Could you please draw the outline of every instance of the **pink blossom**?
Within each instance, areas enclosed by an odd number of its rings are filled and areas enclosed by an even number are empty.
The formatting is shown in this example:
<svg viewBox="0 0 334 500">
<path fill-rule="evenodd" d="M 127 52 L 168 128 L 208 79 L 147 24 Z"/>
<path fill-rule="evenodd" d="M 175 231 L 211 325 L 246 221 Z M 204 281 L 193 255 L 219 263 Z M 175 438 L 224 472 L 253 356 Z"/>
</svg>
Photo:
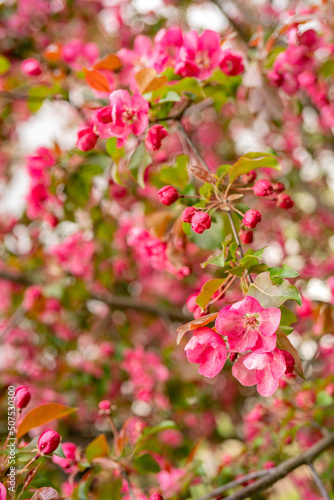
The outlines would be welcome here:
<svg viewBox="0 0 334 500">
<path fill-rule="evenodd" d="M 211 218 L 210 216 L 207 212 L 199 211 L 195 214 L 194 214 L 191 220 L 191 227 L 193 231 L 199 234 L 202 234 L 203 232 L 211 227 Z"/>
<path fill-rule="evenodd" d="M 165 205 L 168 206 L 172 204 L 179 198 L 179 194 L 177 190 L 173 187 L 168 185 L 166 185 L 159 190 L 157 194 L 160 202 Z"/>
<path fill-rule="evenodd" d="M 204 315 L 204 314 L 201 309 L 201 308 L 196 302 L 197 296 L 198 298 L 199 293 L 193 293 L 188 297 L 186 302 L 188 310 L 193 313 L 195 319 L 199 318 L 200 316 Z"/>
<path fill-rule="evenodd" d="M 82 70 L 82 66 L 92 66 L 95 62 L 99 56 L 99 49 L 95 43 L 89 43 L 85 44 L 78 40 L 72 40 L 66 44 L 62 48 L 62 57 L 67 64 L 76 70 Z"/>
<path fill-rule="evenodd" d="M 92 150 L 95 147 L 98 137 L 94 132 L 92 128 L 90 127 L 85 127 L 78 131 L 76 144 L 79 150 L 84 151 L 84 152 Z"/>
<path fill-rule="evenodd" d="M 280 193 L 277 198 L 277 206 L 284 209 L 289 209 L 293 207 L 294 203 L 290 197 L 290 196 L 285 193 Z"/>
<path fill-rule="evenodd" d="M 228 49 L 223 51 L 223 55 L 220 63 L 220 67 L 223 72 L 228 75 L 235 76 L 240 75 L 244 70 L 244 66 L 242 58 L 242 55 L 234 51 Z"/>
<path fill-rule="evenodd" d="M 232 374 L 242 385 L 247 386 L 257 385 L 257 389 L 260 395 L 268 397 L 272 395 L 278 388 L 280 379 L 284 374 L 286 370 L 286 366 L 285 359 L 282 352 L 278 349 L 274 349 L 272 352 L 262 353 L 255 352 L 242 355 L 234 364 L 232 368 Z"/>
<path fill-rule="evenodd" d="M 110 96 L 111 116 L 112 120 L 108 127 L 110 136 L 118 137 L 124 141 L 132 131 L 135 135 L 139 135 L 143 133 L 148 124 L 148 114 L 149 104 L 140 94 L 136 93 L 131 97 L 128 91 L 124 90 L 115 90 Z"/>
<path fill-rule="evenodd" d="M 215 332 L 210 328 L 206 327 L 202 327 L 195 330 L 192 337 L 185 347 L 185 351 L 189 362 L 199 364 L 199 374 L 211 378 L 215 377 L 222 369 L 226 361 L 227 356 L 227 352 L 224 340 Z"/>
<path fill-rule="evenodd" d="M 241 229 L 239 232 L 239 236 L 242 243 L 247 244 L 251 244 L 253 241 L 253 235 L 252 231 L 245 231 Z"/>
<path fill-rule="evenodd" d="M 40 63 L 37 59 L 33 58 L 29 58 L 22 61 L 21 66 L 21 70 L 25 75 L 32 76 L 39 76 L 42 72 L 41 64 Z"/>
<path fill-rule="evenodd" d="M 218 67 L 222 57 L 222 51 L 220 45 L 220 36 L 218 33 L 211 30 L 205 30 L 200 37 L 196 31 L 191 31 L 185 35 L 182 46 L 179 51 L 178 57 L 178 61 L 175 67 L 175 73 L 184 77 L 189 76 L 194 76 L 202 79 L 206 79 L 210 77 L 214 69 Z"/>
<path fill-rule="evenodd" d="M 249 228 L 255 228 L 258 223 L 261 222 L 262 217 L 260 212 L 256 210 L 250 209 L 245 213 L 243 218 L 242 221 L 243 225 L 244 225 Z"/>
<path fill-rule="evenodd" d="M 171 27 L 167 29 L 161 29 L 155 37 L 154 42 L 154 49 L 152 57 L 152 61 L 155 69 L 159 73 L 168 67 L 174 67 L 181 46 L 183 42 L 183 35 L 182 30 L 178 27 Z"/>
<path fill-rule="evenodd" d="M 50 248 L 49 253 L 57 258 L 63 269 L 79 277 L 90 277 L 93 271 L 92 264 L 92 257 L 95 250 L 95 246 L 93 241 L 86 240 L 83 234 L 79 232 L 67 237 L 63 242 Z"/>
<path fill-rule="evenodd" d="M 192 218 L 197 212 L 197 208 L 193 207 L 186 207 L 182 214 L 182 221 L 186 223 L 190 223 L 192 219 Z"/>
<path fill-rule="evenodd" d="M 74 467 L 76 463 L 76 451 L 77 449 L 75 444 L 71 442 L 64 442 L 63 444 L 62 442 L 62 447 L 65 457 L 65 458 L 57 456 L 58 455 L 53 455 L 52 460 L 54 463 L 58 464 L 61 468 L 65 470 L 66 473 L 71 473 L 74 469 Z"/>
<path fill-rule="evenodd" d="M 156 151 L 160 149 L 162 140 L 169 135 L 167 131 L 163 126 L 159 124 L 154 124 L 149 130 L 147 134 L 147 136 L 145 140 L 145 144 L 148 149 L 154 151 Z"/>
<path fill-rule="evenodd" d="M 36 178 L 42 178 L 46 170 L 55 165 L 56 159 L 52 151 L 46 148 L 42 147 L 37 149 L 35 153 L 26 157 L 26 167 L 28 172 L 31 177 Z"/>
<path fill-rule="evenodd" d="M 160 471 L 157 475 L 157 480 L 162 493 L 168 497 L 173 495 L 177 493 L 180 489 L 181 485 L 180 481 L 182 477 L 186 474 L 184 469 L 171 468 L 169 471 L 165 470 Z"/>
<path fill-rule="evenodd" d="M 281 316 L 281 311 L 277 308 L 263 308 L 255 298 L 246 295 L 244 300 L 235 303 L 220 310 L 215 325 L 218 333 L 228 337 L 229 346 L 231 350 L 241 353 L 251 349 L 255 352 L 260 353 L 264 353 L 272 351 L 276 345 L 276 337 L 275 333 L 279 327 Z"/>
</svg>

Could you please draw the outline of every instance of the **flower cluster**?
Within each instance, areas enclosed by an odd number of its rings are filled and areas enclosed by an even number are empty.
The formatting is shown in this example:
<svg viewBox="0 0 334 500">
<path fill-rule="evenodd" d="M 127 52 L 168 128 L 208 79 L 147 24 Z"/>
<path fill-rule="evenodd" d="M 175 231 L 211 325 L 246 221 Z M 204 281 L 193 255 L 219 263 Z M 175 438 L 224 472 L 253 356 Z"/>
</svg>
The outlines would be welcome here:
<svg viewBox="0 0 334 500">
<path fill-rule="evenodd" d="M 289 369 L 284 352 L 276 348 L 276 332 L 280 326 L 281 312 L 279 308 L 262 308 L 260 304 L 255 298 L 248 296 L 246 298 L 220 310 L 215 325 L 215 331 L 207 327 L 202 327 L 195 330 L 193 336 L 185 347 L 186 354 L 189 362 L 199 364 L 199 374 L 212 378 L 218 374 L 224 366 L 227 358 L 227 350 L 224 338 L 227 338 L 228 345 L 231 358 L 235 359 L 235 354 L 241 354 L 233 365 L 232 374 L 245 386 L 257 385 L 258 392 L 264 396 L 271 396 L 279 386 L 279 381 Z"/>
</svg>

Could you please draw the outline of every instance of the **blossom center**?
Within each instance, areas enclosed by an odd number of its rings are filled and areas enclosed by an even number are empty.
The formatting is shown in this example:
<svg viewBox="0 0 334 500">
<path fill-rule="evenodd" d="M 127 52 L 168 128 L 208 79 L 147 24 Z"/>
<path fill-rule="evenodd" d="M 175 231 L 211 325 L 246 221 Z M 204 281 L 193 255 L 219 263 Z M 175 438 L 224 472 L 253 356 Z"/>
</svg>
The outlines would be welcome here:
<svg viewBox="0 0 334 500">
<path fill-rule="evenodd" d="M 257 327 L 258 323 L 257 318 L 258 318 L 258 314 L 255 314 L 251 315 L 245 314 L 245 320 L 246 318 L 245 326 L 250 327 L 254 329 Z"/>
</svg>

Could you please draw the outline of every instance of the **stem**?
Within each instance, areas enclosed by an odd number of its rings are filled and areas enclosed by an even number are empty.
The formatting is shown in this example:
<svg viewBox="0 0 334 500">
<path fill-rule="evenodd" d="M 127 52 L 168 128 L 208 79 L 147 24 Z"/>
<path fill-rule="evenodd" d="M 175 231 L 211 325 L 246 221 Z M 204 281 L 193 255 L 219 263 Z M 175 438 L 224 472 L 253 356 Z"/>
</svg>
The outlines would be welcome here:
<svg viewBox="0 0 334 500">
<path fill-rule="evenodd" d="M 312 475 L 313 478 L 322 496 L 325 500 L 330 500 L 330 498 L 323 483 L 314 466 L 312 463 L 309 463 L 308 466 Z"/>
<path fill-rule="evenodd" d="M 113 438 L 114 446 L 116 453 L 117 456 L 119 457 L 121 453 L 118 445 L 118 441 L 119 435 L 116 427 L 111 417 L 109 415 L 107 418 L 110 425 L 111 429 L 113 433 Z"/>
<path fill-rule="evenodd" d="M 227 277 L 227 281 L 230 279 L 230 280 L 228 284 L 226 284 L 225 288 L 223 288 L 217 297 L 215 297 L 211 302 L 210 300 L 210 305 L 212 305 L 220 299 L 222 295 L 226 294 L 225 293 L 232 284 L 236 278 L 236 275 L 233 275 L 228 278 Z M 233 278 L 231 279 L 229 278 Z"/>
<path fill-rule="evenodd" d="M 40 457 L 40 455 L 37 455 L 29 461 L 22 470 L 21 469 L 20 476 L 21 476 L 24 471 L 28 468 L 31 463 L 32 463 Z"/>
<path fill-rule="evenodd" d="M 225 500 L 244 500 L 249 498 L 254 494 L 265 490 L 273 484 L 287 476 L 288 474 L 302 465 L 308 465 L 312 462 L 324 451 L 334 445 L 334 432 L 319 441 L 308 450 L 297 457 L 289 459 L 283 462 L 276 467 L 268 470 L 262 477 L 253 483 L 245 487 L 241 490 L 225 498 Z M 197 500 L 208 500 L 219 495 L 221 491 L 219 488 L 210 493 L 201 497 L 197 498 Z"/>
</svg>

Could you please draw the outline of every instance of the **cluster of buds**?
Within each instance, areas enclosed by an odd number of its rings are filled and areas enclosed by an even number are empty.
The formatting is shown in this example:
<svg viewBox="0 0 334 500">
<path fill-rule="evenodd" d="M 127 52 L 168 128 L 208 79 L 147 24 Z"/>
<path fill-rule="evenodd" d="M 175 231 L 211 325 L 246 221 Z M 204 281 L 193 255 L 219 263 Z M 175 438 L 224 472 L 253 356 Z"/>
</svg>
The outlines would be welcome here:
<svg viewBox="0 0 334 500">
<path fill-rule="evenodd" d="M 286 187 L 280 182 L 272 184 L 271 182 L 265 179 L 261 179 L 256 181 L 253 187 L 253 191 L 256 196 L 263 197 L 271 197 L 270 200 L 272 201 L 276 201 L 278 207 L 285 209 L 289 209 L 293 207 L 294 204 L 290 196 L 283 192 Z"/>
</svg>

